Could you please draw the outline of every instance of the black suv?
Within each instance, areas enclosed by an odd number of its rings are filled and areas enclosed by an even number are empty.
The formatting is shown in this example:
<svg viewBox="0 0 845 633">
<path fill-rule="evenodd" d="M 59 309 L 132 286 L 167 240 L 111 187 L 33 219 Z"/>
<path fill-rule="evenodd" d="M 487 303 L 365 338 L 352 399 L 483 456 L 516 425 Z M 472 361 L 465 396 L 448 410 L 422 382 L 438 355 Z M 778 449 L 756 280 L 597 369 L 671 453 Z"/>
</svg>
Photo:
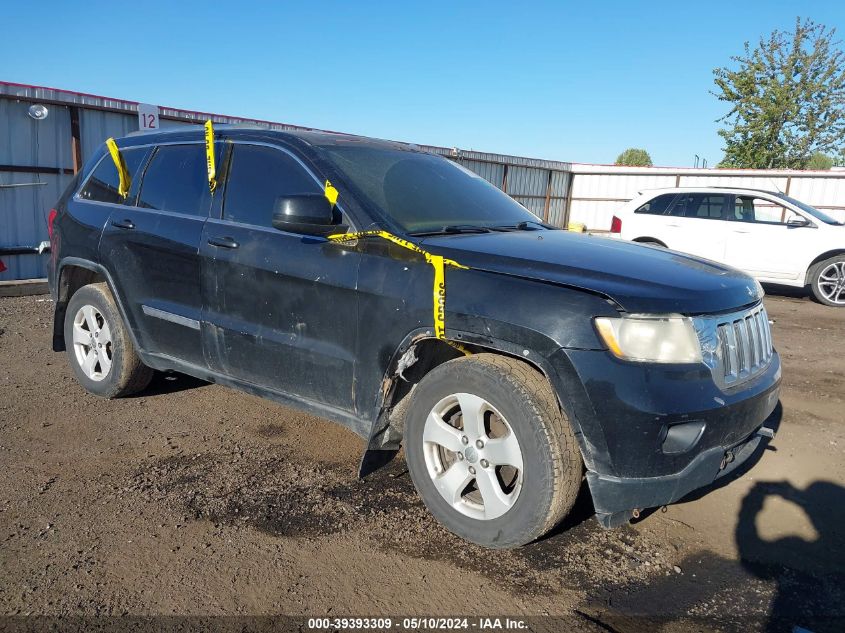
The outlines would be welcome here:
<svg viewBox="0 0 845 633">
<path fill-rule="evenodd" d="M 762 425 L 777 405 L 781 371 L 758 283 L 736 270 L 672 251 L 553 229 L 485 180 L 449 160 L 406 145 L 351 136 L 220 127 L 209 144 L 216 166 L 216 188 L 210 189 L 203 130 L 191 128 L 121 139 L 113 156 L 105 146 L 93 156 L 50 214 L 52 253 L 50 280 L 55 303 L 54 350 L 67 350 L 75 374 L 87 391 L 111 399 L 144 389 L 154 370 L 181 372 L 269 398 L 343 424 L 367 440 L 360 474 L 368 473 L 403 447 L 410 474 L 426 506 L 446 527 L 465 538 L 490 547 L 512 547 L 540 537 L 568 514 L 585 477 L 599 521 L 608 528 L 626 521 L 640 509 L 667 504 L 729 472 L 749 456 L 769 430 Z M 128 177 L 121 187 L 117 165 L 123 163 Z"/>
</svg>

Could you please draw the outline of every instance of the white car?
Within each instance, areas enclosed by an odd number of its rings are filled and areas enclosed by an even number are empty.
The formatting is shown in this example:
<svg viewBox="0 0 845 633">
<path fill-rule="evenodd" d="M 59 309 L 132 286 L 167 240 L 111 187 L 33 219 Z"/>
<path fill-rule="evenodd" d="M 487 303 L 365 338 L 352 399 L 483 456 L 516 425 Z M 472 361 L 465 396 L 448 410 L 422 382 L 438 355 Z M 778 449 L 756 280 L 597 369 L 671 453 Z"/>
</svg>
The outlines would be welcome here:
<svg viewBox="0 0 845 633">
<path fill-rule="evenodd" d="M 668 188 L 645 191 L 622 207 L 613 218 L 611 231 L 624 239 L 677 250 L 724 263 L 747 272 L 761 282 L 799 287 L 810 286 L 813 295 L 823 304 L 845 308 L 845 225 L 821 211 L 781 193 L 753 189 L 731 188 Z"/>
</svg>

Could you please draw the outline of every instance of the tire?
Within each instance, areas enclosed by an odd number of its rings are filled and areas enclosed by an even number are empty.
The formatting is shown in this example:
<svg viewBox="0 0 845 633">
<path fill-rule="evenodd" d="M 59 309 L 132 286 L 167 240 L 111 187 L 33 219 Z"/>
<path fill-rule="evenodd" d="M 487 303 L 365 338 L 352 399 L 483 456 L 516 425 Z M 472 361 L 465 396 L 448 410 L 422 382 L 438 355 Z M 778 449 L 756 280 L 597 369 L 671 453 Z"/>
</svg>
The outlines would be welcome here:
<svg viewBox="0 0 845 633">
<path fill-rule="evenodd" d="M 146 388 L 153 376 L 154 371 L 142 364 L 109 290 L 105 282 L 84 286 L 71 296 L 65 315 L 64 334 L 70 363 L 78 381 L 88 392 L 109 399 L 130 395 Z"/>
<path fill-rule="evenodd" d="M 845 255 L 838 255 L 818 263 L 811 269 L 810 280 L 811 292 L 815 299 L 822 304 L 834 307 L 845 307 Z"/>
<path fill-rule="evenodd" d="M 572 508 L 582 482 L 583 464 L 570 424 L 561 411 L 550 385 L 543 375 L 521 361 L 500 355 L 485 353 L 448 361 L 429 372 L 412 391 L 405 429 L 405 457 L 411 477 L 424 503 L 437 520 L 453 533 L 482 546 L 499 549 L 520 546 L 541 537 L 561 521 Z"/>
</svg>

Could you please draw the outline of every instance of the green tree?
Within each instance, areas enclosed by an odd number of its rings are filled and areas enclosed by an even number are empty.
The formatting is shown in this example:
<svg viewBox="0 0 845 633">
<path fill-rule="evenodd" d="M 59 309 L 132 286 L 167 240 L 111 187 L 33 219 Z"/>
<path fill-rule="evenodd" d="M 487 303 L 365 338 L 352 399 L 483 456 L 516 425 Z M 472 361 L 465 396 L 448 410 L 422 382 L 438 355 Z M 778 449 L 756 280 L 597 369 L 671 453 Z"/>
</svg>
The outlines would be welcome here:
<svg viewBox="0 0 845 633">
<path fill-rule="evenodd" d="M 829 170 L 834 164 L 834 159 L 826 154 L 820 152 L 816 152 L 811 156 L 804 169 L 815 170 Z"/>
<path fill-rule="evenodd" d="M 618 156 L 615 163 L 616 165 L 635 166 L 639 166 L 650 167 L 654 165 L 649 154 L 646 150 L 637 148 L 628 148 Z"/>
<path fill-rule="evenodd" d="M 724 159 L 720 166 L 748 168 L 804 168 L 814 153 L 836 154 L 845 144 L 845 55 L 838 40 L 834 40 L 835 29 L 797 18 L 794 33 L 775 31 L 766 39 L 761 38 L 755 50 L 746 41 L 743 55 L 730 57 L 736 68 L 721 67 L 714 70 L 717 91 L 711 93 L 731 106 L 730 112 L 718 120 L 727 124 L 719 133 L 726 142 Z"/>
</svg>

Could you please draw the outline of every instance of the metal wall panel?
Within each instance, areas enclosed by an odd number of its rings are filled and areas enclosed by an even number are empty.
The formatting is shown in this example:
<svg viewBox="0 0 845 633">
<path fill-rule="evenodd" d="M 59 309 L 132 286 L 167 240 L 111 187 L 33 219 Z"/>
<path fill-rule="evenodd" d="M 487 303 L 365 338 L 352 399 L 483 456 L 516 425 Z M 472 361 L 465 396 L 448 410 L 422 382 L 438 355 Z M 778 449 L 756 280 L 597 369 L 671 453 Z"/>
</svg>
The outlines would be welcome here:
<svg viewBox="0 0 845 633">
<path fill-rule="evenodd" d="M 551 190 L 551 197 L 567 197 L 570 180 L 570 175 L 568 172 L 558 171 L 552 171 Z"/>
<path fill-rule="evenodd" d="M 98 147 L 110 137 L 119 138 L 138 130 L 138 115 L 87 109 L 80 109 L 80 127 L 82 158 L 84 163 L 95 152 Z"/>
<path fill-rule="evenodd" d="M 548 183 L 549 174 L 549 170 L 543 169 L 529 168 L 517 166 L 509 167 L 507 181 L 507 192 L 514 197 L 521 196 L 538 196 L 545 197 Z"/>
<path fill-rule="evenodd" d="M 516 196 L 512 196 L 514 199 L 525 207 L 540 219 L 542 219 L 545 205 L 545 200 L 541 198 L 531 198 Z"/>
<path fill-rule="evenodd" d="M 548 223 L 558 227 L 564 227 L 565 204 L 567 202 L 562 198 L 554 198 L 550 200 Z"/>
<path fill-rule="evenodd" d="M 457 162 L 471 171 L 479 175 L 492 184 L 501 189 L 504 173 L 504 165 L 470 160 L 460 159 Z"/>
<path fill-rule="evenodd" d="M 31 118 L 27 113 L 31 103 L 0 98 L 0 165 L 32 166 L 72 168 L 72 156 L 70 146 L 70 119 L 68 107 L 50 104 L 47 118 L 39 121 Z"/>
<path fill-rule="evenodd" d="M 35 246 L 48 239 L 46 222 L 49 211 L 72 179 L 72 175 L 23 173 L 0 173 L 0 246 L 6 247 Z M 39 278 L 46 276 L 46 266 L 49 255 L 26 254 L 13 256 L 0 255 L 8 269 L 0 274 L 0 280 Z M 8 187 L 14 184 L 22 184 L 26 186 Z"/>
</svg>

